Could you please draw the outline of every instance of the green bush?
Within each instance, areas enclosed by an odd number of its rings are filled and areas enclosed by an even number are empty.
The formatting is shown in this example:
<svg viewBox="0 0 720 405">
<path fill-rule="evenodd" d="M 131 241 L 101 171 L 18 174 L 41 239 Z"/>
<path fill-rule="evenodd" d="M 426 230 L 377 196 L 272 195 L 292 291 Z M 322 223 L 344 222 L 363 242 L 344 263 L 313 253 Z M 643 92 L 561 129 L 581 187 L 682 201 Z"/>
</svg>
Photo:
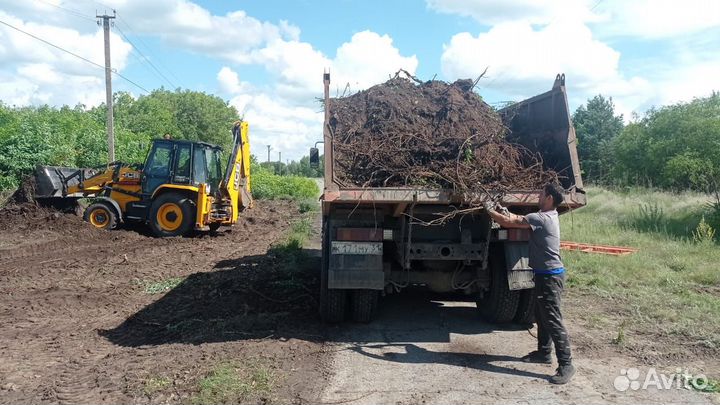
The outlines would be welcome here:
<svg viewBox="0 0 720 405">
<path fill-rule="evenodd" d="M 273 174 L 268 170 L 255 164 L 251 170 L 251 185 L 253 197 L 257 199 L 276 199 L 280 198 L 301 199 L 308 199 L 316 197 L 319 193 L 319 189 L 317 183 L 313 180 L 308 178 L 295 176 L 280 176 Z"/>
</svg>

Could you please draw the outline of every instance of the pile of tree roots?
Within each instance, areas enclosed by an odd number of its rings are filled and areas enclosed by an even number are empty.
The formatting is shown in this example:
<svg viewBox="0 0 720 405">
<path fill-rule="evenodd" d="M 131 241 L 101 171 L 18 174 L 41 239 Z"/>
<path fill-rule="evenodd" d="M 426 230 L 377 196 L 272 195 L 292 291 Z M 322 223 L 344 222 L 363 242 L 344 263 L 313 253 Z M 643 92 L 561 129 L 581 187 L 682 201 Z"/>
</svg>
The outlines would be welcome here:
<svg viewBox="0 0 720 405">
<path fill-rule="evenodd" d="M 459 80 L 453 83 L 434 80 L 422 82 L 397 75 L 388 81 L 347 97 L 329 99 L 329 126 L 332 133 L 336 179 L 343 187 L 417 187 L 451 189 L 455 192 L 503 194 L 512 190 L 539 190 L 546 182 L 558 180 L 555 172 L 544 169 L 540 156 L 519 145 L 509 143 L 504 137 L 508 131 L 498 113 L 481 99 L 473 89 L 475 83 L 471 80 Z"/>
</svg>

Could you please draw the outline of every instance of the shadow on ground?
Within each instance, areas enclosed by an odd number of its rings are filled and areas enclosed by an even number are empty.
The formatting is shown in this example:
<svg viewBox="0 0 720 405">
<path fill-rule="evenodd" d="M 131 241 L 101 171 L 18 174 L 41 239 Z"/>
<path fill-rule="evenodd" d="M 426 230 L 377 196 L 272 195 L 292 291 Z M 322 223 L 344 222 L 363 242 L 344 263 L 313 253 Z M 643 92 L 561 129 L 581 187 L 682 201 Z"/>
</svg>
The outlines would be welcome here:
<svg viewBox="0 0 720 405">
<path fill-rule="evenodd" d="M 129 317 L 117 327 L 98 332 L 117 345 L 131 347 L 180 343 L 198 344 L 262 338 L 273 339 L 286 339 L 293 338 L 311 341 L 362 342 L 449 342 L 450 334 L 486 334 L 507 327 L 482 323 L 473 304 L 447 305 L 446 300 L 468 299 L 462 297 L 440 296 L 420 291 L 413 291 L 390 295 L 382 299 L 377 319 L 369 324 L 344 323 L 328 326 L 322 323 L 318 315 L 319 281 L 319 259 L 317 252 L 272 250 L 265 254 L 220 261 L 212 271 L 192 274 L 174 288 L 152 303 Z"/>
</svg>

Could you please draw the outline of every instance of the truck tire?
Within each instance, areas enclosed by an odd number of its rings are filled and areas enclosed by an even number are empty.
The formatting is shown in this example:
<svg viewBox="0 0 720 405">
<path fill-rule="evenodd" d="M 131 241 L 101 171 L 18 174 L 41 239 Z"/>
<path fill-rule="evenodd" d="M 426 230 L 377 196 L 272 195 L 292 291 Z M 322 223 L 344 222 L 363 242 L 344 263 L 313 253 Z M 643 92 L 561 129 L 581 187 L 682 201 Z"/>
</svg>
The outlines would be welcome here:
<svg viewBox="0 0 720 405">
<path fill-rule="evenodd" d="M 520 325 L 531 326 L 535 321 L 535 291 L 532 287 L 531 289 L 520 290 L 518 306 L 515 316 L 513 320 L 516 323 Z"/>
<path fill-rule="evenodd" d="M 347 290 L 343 289 L 327 289 L 327 296 L 323 318 L 326 323 L 337 323 L 342 322 L 345 320 L 347 297 Z"/>
<path fill-rule="evenodd" d="M 489 264 L 491 276 L 490 287 L 482 299 L 476 302 L 478 310 L 483 318 L 491 323 L 509 323 L 513 320 L 517 311 L 520 296 L 519 291 L 513 291 L 509 290 L 506 267 L 504 257 L 503 247 L 490 250 Z"/>
<path fill-rule="evenodd" d="M 161 195 L 153 201 L 150 210 L 149 223 L 152 230 L 157 237 L 166 237 L 181 236 L 190 232 L 193 228 L 195 221 L 196 210 L 191 199 L 181 193 L 169 192 Z"/>
<path fill-rule="evenodd" d="M 320 300 L 320 313 L 322 320 L 328 323 L 338 323 L 345 320 L 347 297 L 347 291 L 342 289 L 330 289 L 328 286 L 329 264 L 329 220 L 326 216 L 323 220 L 322 245 Z"/>
<path fill-rule="evenodd" d="M 351 291 L 351 303 L 352 317 L 353 321 L 363 323 L 368 323 L 373 320 L 377 310 L 379 295 L 379 290 L 361 289 L 356 289 Z"/>
<path fill-rule="evenodd" d="M 85 209 L 83 215 L 84 220 L 99 229 L 113 230 L 117 227 L 118 219 L 115 208 L 106 203 L 101 202 L 92 204 Z"/>
</svg>

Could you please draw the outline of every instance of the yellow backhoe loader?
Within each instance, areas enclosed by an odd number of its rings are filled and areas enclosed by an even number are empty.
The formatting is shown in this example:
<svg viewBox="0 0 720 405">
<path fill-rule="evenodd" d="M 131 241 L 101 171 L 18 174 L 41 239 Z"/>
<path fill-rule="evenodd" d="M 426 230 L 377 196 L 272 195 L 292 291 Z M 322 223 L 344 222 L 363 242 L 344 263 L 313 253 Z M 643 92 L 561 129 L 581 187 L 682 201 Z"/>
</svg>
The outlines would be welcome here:
<svg viewBox="0 0 720 405">
<path fill-rule="evenodd" d="M 223 174 L 221 170 L 221 148 L 207 143 L 168 139 L 154 139 L 144 164 L 128 164 L 120 162 L 113 162 L 99 169 L 84 169 L 49 166 L 38 167 L 36 171 L 36 199 L 43 200 L 50 204 L 57 203 L 65 204 L 71 199 L 90 198 L 93 202 L 84 210 L 84 219 L 97 228 L 112 229 L 122 222 L 138 222 L 148 224 L 155 235 L 162 237 L 185 235 L 193 230 L 206 231 L 215 231 L 221 226 L 230 226 L 237 222 L 240 211 L 253 206 L 250 190 L 250 155 L 247 122 L 239 121 L 233 125 L 233 147 Z"/>
</svg>

